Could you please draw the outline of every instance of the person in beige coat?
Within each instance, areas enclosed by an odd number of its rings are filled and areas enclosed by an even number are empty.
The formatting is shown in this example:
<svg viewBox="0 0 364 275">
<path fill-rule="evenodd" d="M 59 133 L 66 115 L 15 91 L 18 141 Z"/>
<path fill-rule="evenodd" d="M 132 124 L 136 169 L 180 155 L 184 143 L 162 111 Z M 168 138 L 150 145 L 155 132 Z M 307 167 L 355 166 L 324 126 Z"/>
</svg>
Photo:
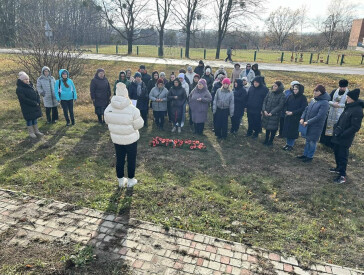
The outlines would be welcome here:
<svg viewBox="0 0 364 275">
<path fill-rule="evenodd" d="M 137 180 L 134 178 L 135 174 L 137 150 L 137 142 L 140 137 L 138 130 L 142 128 L 144 124 L 144 120 L 141 118 L 140 111 L 134 106 L 129 98 L 127 89 L 124 83 L 119 82 L 116 86 L 116 95 L 112 97 L 111 102 L 104 111 L 104 118 L 110 132 L 110 135 L 115 147 L 116 157 L 116 171 L 119 183 L 119 187 L 131 187 L 137 184 Z M 128 167 L 128 178 L 124 178 L 124 173 L 125 157 L 127 157 Z"/>
</svg>

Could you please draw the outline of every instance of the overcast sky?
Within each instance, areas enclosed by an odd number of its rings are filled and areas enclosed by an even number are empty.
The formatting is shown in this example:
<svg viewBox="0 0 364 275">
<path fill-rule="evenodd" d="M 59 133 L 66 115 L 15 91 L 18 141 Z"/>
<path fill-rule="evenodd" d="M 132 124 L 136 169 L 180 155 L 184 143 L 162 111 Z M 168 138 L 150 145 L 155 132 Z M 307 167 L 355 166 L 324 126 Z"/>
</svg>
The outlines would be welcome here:
<svg viewBox="0 0 364 275">
<path fill-rule="evenodd" d="M 318 16 L 325 16 L 326 11 L 329 4 L 331 0 L 265 0 L 267 1 L 265 5 L 266 10 L 265 19 L 269 14 L 270 12 L 276 10 L 279 6 L 288 7 L 292 9 L 297 9 L 303 7 L 301 6 L 306 6 L 307 10 L 307 16 L 310 18 L 315 18 Z M 351 1 L 349 0 L 345 2 L 356 3 L 358 7 L 356 11 L 357 18 L 364 18 L 364 0 L 358 1 Z M 264 22 L 260 22 L 256 21 L 261 30 L 264 29 Z M 310 28 L 308 28 L 307 31 L 315 31 Z"/>
</svg>

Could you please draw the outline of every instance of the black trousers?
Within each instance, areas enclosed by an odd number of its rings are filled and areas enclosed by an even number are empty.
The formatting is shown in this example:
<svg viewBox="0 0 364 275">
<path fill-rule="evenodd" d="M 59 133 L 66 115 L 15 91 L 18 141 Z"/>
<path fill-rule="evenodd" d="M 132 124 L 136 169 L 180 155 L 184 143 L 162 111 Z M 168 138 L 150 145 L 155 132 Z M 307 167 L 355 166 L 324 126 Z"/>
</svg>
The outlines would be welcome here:
<svg viewBox="0 0 364 275">
<path fill-rule="evenodd" d="M 276 134 L 277 130 L 266 130 L 266 135 L 265 142 L 273 142 L 274 139 Z"/>
<path fill-rule="evenodd" d="M 203 134 L 204 127 L 204 123 L 194 123 L 194 125 L 195 133 L 201 135 Z"/>
<path fill-rule="evenodd" d="M 140 110 L 141 116 L 143 118 L 144 122 L 144 127 L 147 127 L 148 125 L 148 109 L 146 110 Z"/>
<path fill-rule="evenodd" d="M 232 62 L 231 54 L 227 54 L 227 59 L 226 57 L 225 62 L 228 60 L 230 60 Z"/>
<path fill-rule="evenodd" d="M 339 144 L 334 144 L 334 152 L 336 164 L 336 168 L 339 172 L 341 177 L 342 176 L 346 176 L 346 170 L 348 161 L 349 151 L 349 147 L 343 146 L 337 145 Z"/>
<path fill-rule="evenodd" d="M 165 112 L 166 111 L 153 111 L 153 113 L 156 125 L 161 128 L 163 129 L 164 124 Z"/>
<path fill-rule="evenodd" d="M 261 114 L 259 113 L 253 113 L 248 111 L 247 113 L 248 119 L 248 134 L 252 134 L 254 130 L 254 134 L 256 137 L 260 133 L 262 129 L 261 122 Z"/>
<path fill-rule="evenodd" d="M 228 123 L 229 109 L 223 109 L 217 108 L 215 115 L 215 123 L 214 127 L 215 135 L 216 136 L 220 138 L 225 138 L 227 137 Z"/>
<path fill-rule="evenodd" d="M 235 115 L 232 117 L 231 118 L 231 133 L 237 132 L 239 129 L 242 117 L 243 117 L 243 115 L 239 116 Z"/>
<path fill-rule="evenodd" d="M 279 126 L 279 136 L 281 137 L 283 136 L 283 132 L 284 122 L 285 117 L 280 117 Z"/>
<path fill-rule="evenodd" d="M 46 114 L 47 122 L 54 122 L 59 119 L 58 114 L 58 108 L 56 107 L 45 107 L 46 111 Z"/>
<path fill-rule="evenodd" d="M 119 178 L 123 178 L 124 176 L 125 157 L 127 157 L 128 168 L 128 178 L 134 178 L 135 174 L 136 165 L 137 147 L 137 142 L 128 145 L 124 145 L 114 144 L 115 148 L 116 156 L 116 169 L 117 177 Z"/>
<path fill-rule="evenodd" d="M 69 123 L 71 118 L 71 120 L 73 124 L 75 120 L 74 119 L 73 104 L 73 100 L 61 100 L 61 105 L 64 113 L 64 117 L 65 117 L 67 123 Z M 70 119 L 69 117 L 70 115 Z"/>
</svg>

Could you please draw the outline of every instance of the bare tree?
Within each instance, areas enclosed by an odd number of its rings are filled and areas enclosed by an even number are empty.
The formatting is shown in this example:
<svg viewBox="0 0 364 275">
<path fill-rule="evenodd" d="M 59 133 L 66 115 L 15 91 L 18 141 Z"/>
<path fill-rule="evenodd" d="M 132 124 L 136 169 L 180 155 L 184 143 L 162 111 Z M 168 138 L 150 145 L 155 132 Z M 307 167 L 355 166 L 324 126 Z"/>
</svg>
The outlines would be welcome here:
<svg viewBox="0 0 364 275">
<path fill-rule="evenodd" d="M 15 39 L 16 31 L 15 26 L 17 25 L 15 24 L 16 18 L 16 7 L 17 1 L 11 0 L 1 0 L 0 3 L 0 44 L 2 45 L 9 46 L 13 44 Z"/>
<path fill-rule="evenodd" d="M 299 25 L 301 21 L 300 10 L 292 10 L 287 7 L 279 7 L 276 11 L 271 12 L 267 20 L 266 20 L 268 31 L 273 41 L 281 48 L 288 37 L 289 34 L 293 31 L 295 27 Z"/>
<path fill-rule="evenodd" d="M 248 1 L 242 0 L 215 0 L 214 5 L 215 11 L 217 18 L 217 40 L 216 53 L 215 58 L 219 59 L 220 55 L 220 51 L 222 42 L 228 30 L 244 25 L 241 19 L 247 16 L 254 16 L 257 8 L 261 8 L 261 0 L 252 0 Z"/>
<path fill-rule="evenodd" d="M 190 45 L 191 35 L 193 31 L 192 27 L 193 21 L 201 18 L 201 14 L 197 11 L 203 6 L 203 0 L 181 0 L 177 1 L 172 12 L 174 15 L 178 24 L 182 27 L 182 31 L 186 33 L 185 54 L 185 58 L 189 58 Z"/>
<path fill-rule="evenodd" d="M 164 36 L 165 28 L 167 21 L 168 18 L 170 14 L 170 8 L 173 1 L 174 0 L 155 0 L 156 6 L 156 10 L 157 14 L 158 22 L 157 30 L 159 34 L 159 46 L 158 55 L 163 57 L 164 53 Z"/>
<path fill-rule="evenodd" d="M 145 10 L 148 1 L 136 0 L 102 0 L 102 7 L 98 5 L 98 10 L 102 10 L 105 17 L 112 28 L 123 38 L 127 40 L 128 48 L 128 54 L 132 54 L 132 47 L 133 43 L 136 38 L 137 30 L 140 30 L 142 26 L 145 27 L 145 22 L 142 22 L 142 15 Z"/>
<path fill-rule="evenodd" d="M 43 29 L 38 29 L 31 27 L 24 26 L 23 28 L 27 30 L 29 35 L 22 37 L 22 43 L 27 47 L 21 49 L 21 54 L 14 55 L 14 60 L 21 65 L 28 74 L 33 82 L 36 80 L 40 73 L 43 66 L 48 66 L 55 76 L 56 77 L 59 70 L 63 68 L 68 70 L 71 76 L 74 77 L 82 73 L 84 65 L 84 61 L 81 57 L 83 52 L 74 48 L 66 37 L 61 40 L 51 40 L 45 36 L 45 33 Z"/>
<path fill-rule="evenodd" d="M 342 38 L 345 37 L 345 32 L 348 40 L 350 32 L 352 22 L 355 17 L 355 9 L 356 5 L 346 1 L 342 0 L 332 0 L 329 5 L 327 9 L 327 16 L 324 18 L 316 18 L 313 24 L 316 29 L 322 33 L 330 52 L 338 44 L 340 44 Z M 347 45 L 347 41 L 346 39 L 345 45 Z"/>
</svg>

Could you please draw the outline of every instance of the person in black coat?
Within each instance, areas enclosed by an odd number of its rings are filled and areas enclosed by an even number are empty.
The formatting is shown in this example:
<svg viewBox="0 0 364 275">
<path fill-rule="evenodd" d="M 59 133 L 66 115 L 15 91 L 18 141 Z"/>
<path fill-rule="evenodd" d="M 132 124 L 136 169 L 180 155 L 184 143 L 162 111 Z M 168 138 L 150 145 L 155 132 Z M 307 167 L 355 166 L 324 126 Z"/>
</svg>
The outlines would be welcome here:
<svg viewBox="0 0 364 275">
<path fill-rule="evenodd" d="M 151 81 L 151 77 L 147 72 L 145 65 L 140 65 L 139 71 L 141 74 L 141 78 L 145 85 L 147 86 L 149 82 L 150 79 Z"/>
<path fill-rule="evenodd" d="M 142 117 L 144 121 L 144 126 L 147 127 L 148 125 L 148 112 L 149 94 L 147 90 L 146 84 L 142 81 L 142 77 L 141 73 L 137 72 L 134 76 L 134 81 L 130 84 L 129 91 L 129 98 L 133 100 L 137 100 L 137 102 L 136 106 L 140 111 Z"/>
<path fill-rule="evenodd" d="M 170 101 L 170 105 L 172 118 L 172 132 L 174 132 L 178 129 L 178 133 L 181 133 L 181 127 L 183 112 L 183 107 L 187 99 L 187 95 L 185 90 L 182 86 L 181 82 L 177 77 L 174 81 L 174 83 L 173 87 L 169 90 L 168 97 L 168 101 Z"/>
<path fill-rule="evenodd" d="M 214 81 L 214 77 L 212 73 L 212 69 L 208 64 L 205 68 L 204 74 L 203 74 L 201 78 L 206 80 L 207 85 L 208 89 L 210 92 L 211 93 Z"/>
<path fill-rule="evenodd" d="M 200 76 L 201 77 L 203 76 L 205 69 L 204 62 L 201 60 L 200 60 L 198 65 L 199 66 L 195 67 L 194 72 Z"/>
<path fill-rule="evenodd" d="M 110 102 L 111 90 L 110 85 L 108 80 L 105 76 L 105 70 L 100 68 L 101 69 L 98 69 L 94 77 L 91 81 L 90 86 L 90 93 L 95 109 L 95 113 L 98 117 L 98 121 L 101 125 L 105 123 L 103 116 L 106 108 Z"/>
<path fill-rule="evenodd" d="M 33 85 L 29 80 L 29 76 L 23 72 L 19 76 L 17 83 L 16 94 L 17 94 L 23 116 L 26 121 L 27 126 L 29 135 L 32 138 L 36 138 L 37 136 L 41 137 L 44 135 L 39 131 L 37 123 L 37 119 L 42 116 L 40 104 L 40 98 L 38 93 L 34 90 Z"/>
<path fill-rule="evenodd" d="M 231 128 L 230 132 L 234 134 L 236 134 L 238 131 L 241 121 L 242 118 L 244 114 L 244 107 L 245 109 L 248 94 L 246 90 L 243 86 L 243 82 L 242 79 L 236 79 L 234 82 L 234 87 L 233 91 L 234 95 L 234 114 L 231 118 Z"/>
<path fill-rule="evenodd" d="M 251 136 L 255 139 L 257 138 L 262 129 L 261 122 L 261 114 L 262 110 L 263 102 L 265 98 L 268 93 L 268 89 L 265 85 L 264 77 L 258 76 L 253 79 L 253 85 L 249 88 L 247 100 L 247 106 L 248 126 L 248 130 L 246 136 Z"/>
<path fill-rule="evenodd" d="M 259 69 L 258 68 L 258 64 L 256 63 L 252 65 L 252 69 L 254 72 L 256 77 L 257 76 L 261 76 L 261 73 Z"/>
<path fill-rule="evenodd" d="M 348 160 L 349 150 L 353 142 L 356 132 L 358 132 L 361 127 L 363 115 L 364 102 L 359 99 L 360 89 L 355 89 L 347 93 L 346 104 L 344 111 L 341 115 L 337 123 L 335 124 L 333 134 L 331 141 L 334 145 L 334 152 L 336 164 L 336 167 L 330 169 L 330 172 L 334 172 L 339 174 L 337 178 L 333 182 L 340 184 L 346 183 L 346 172 Z"/>
<path fill-rule="evenodd" d="M 299 132 L 298 132 L 300 120 L 301 116 L 308 104 L 306 96 L 304 94 L 304 86 L 300 84 L 295 84 L 293 87 L 293 93 L 288 97 L 286 101 L 283 109 L 285 114 L 282 134 L 286 139 L 286 144 L 283 148 L 283 150 L 288 151 L 292 151 L 296 140 L 299 136 Z"/>
<path fill-rule="evenodd" d="M 149 81 L 147 85 L 148 95 L 152 89 L 156 86 L 157 81 L 159 78 L 159 73 L 156 71 L 155 70 L 152 74 L 152 78 Z"/>
</svg>

